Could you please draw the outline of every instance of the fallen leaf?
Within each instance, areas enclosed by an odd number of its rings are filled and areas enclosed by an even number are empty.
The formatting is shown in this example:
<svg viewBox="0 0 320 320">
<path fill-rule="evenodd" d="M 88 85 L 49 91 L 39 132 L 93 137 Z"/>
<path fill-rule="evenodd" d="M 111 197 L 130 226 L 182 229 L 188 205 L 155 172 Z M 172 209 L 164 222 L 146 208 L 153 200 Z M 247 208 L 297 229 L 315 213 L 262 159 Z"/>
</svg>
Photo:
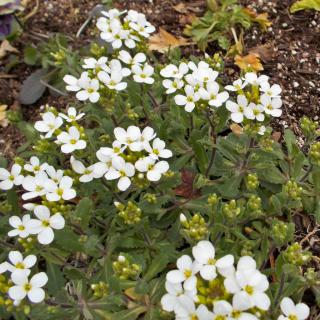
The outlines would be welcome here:
<svg viewBox="0 0 320 320">
<path fill-rule="evenodd" d="M 235 59 L 235 63 L 241 70 L 248 71 L 259 71 L 263 70 L 263 67 L 260 60 L 258 55 L 250 53 L 251 54 L 249 54 L 245 56 L 236 55 Z"/>
<path fill-rule="evenodd" d="M 249 50 L 249 53 L 258 55 L 264 63 L 269 62 L 273 60 L 276 54 L 275 53 L 274 48 L 274 44 L 275 43 L 271 42 L 261 45 L 260 45 Z"/>
<path fill-rule="evenodd" d="M 178 5 L 173 6 L 174 10 L 178 12 L 178 13 L 182 13 L 183 14 L 188 12 L 188 10 L 185 5 L 185 3 L 181 3 L 183 2 L 176 4 Z"/>
<path fill-rule="evenodd" d="M 230 126 L 231 131 L 236 135 L 238 136 L 242 134 L 243 132 L 243 128 L 239 125 L 235 123 L 232 123 Z"/>
<path fill-rule="evenodd" d="M 6 40 L 3 40 L 0 46 L 0 59 L 4 58 L 8 52 L 16 53 L 20 52 L 17 49 L 12 46 L 11 45 L 8 40 L 4 39 Z"/>
<path fill-rule="evenodd" d="M 178 186 L 175 190 L 175 194 L 179 196 L 181 196 L 188 199 L 197 198 L 201 195 L 201 193 L 199 189 L 194 189 L 194 186 L 193 186 L 196 175 L 196 174 L 188 170 L 182 168 L 181 172 L 181 176 L 182 184 Z"/>
<path fill-rule="evenodd" d="M 262 13 L 258 14 L 254 11 L 253 10 L 248 8 L 244 8 L 243 11 L 250 17 L 252 21 L 258 23 L 263 31 L 266 31 L 268 27 L 269 27 L 273 24 L 272 23 L 268 18 L 268 13 Z"/>
<path fill-rule="evenodd" d="M 179 17 L 179 23 L 182 25 L 192 24 L 193 22 L 197 17 L 195 14 L 189 14 L 187 15 L 183 15 Z"/>
<path fill-rule="evenodd" d="M 8 106 L 4 104 L 2 105 L 0 105 L 0 125 L 3 127 L 7 127 L 8 125 L 8 121 L 7 117 L 6 110 Z"/>
<path fill-rule="evenodd" d="M 281 137 L 281 132 L 276 132 L 278 131 L 272 133 L 272 138 L 275 142 L 279 142 L 279 141 Z"/>
<path fill-rule="evenodd" d="M 149 50 L 153 51 L 154 50 L 162 53 L 165 52 L 171 48 L 176 48 L 176 47 L 189 45 L 189 43 L 187 39 L 183 38 L 178 38 L 168 32 L 162 28 L 160 27 L 158 33 L 154 35 L 149 38 Z"/>
</svg>

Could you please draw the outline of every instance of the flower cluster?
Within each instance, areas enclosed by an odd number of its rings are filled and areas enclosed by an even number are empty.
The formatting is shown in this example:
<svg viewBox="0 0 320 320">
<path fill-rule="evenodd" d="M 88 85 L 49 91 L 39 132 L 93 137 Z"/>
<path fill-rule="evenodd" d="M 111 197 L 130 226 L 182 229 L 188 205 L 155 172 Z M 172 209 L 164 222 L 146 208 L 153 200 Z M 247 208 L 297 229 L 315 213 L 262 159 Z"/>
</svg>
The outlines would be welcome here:
<svg viewBox="0 0 320 320">
<path fill-rule="evenodd" d="M 112 9 L 108 11 L 102 11 L 103 17 L 100 17 L 97 21 L 97 28 L 101 31 L 100 35 L 101 39 L 111 44 L 114 49 L 120 49 L 124 44 L 127 48 L 131 49 L 136 47 L 136 42 L 138 42 L 145 38 L 147 38 L 155 31 L 155 27 L 147 21 L 145 15 L 134 10 L 130 10 L 126 13 L 126 11 L 121 12 L 116 9 Z"/>
<path fill-rule="evenodd" d="M 248 256 L 241 257 L 238 262 L 235 269 L 233 255 L 229 254 L 218 259 L 215 256 L 215 247 L 208 241 L 200 241 L 197 245 L 192 248 L 192 252 L 194 260 L 188 255 L 184 255 L 177 260 L 177 270 L 168 271 L 166 278 L 166 287 L 167 293 L 162 298 L 161 303 L 164 310 L 175 313 L 177 319 L 196 319 L 200 320 L 215 319 L 244 319 L 257 320 L 270 306 L 270 300 L 265 291 L 269 288 L 269 283 L 266 276 L 261 273 L 257 268 L 255 260 Z"/>
<path fill-rule="evenodd" d="M 97 158 L 101 161 L 99 165 L 104 166 L 106 180 L 118 180 L 117 187 L 122 191 L 127 190 L 131 184 L 131 180 L 136 176 L 139 180 L 146 179 L 154 182 L 159 181 L 162 175 L 170 169 L 167 161 L 159 160 L 162 158 L 166 159 L 172 157 L 172 152 L 165 148 L 165 142 L 157 137 L 156 139 L 156 134 L 151 127 L 146 127 L 141 131 L 139 127 L 135 126 L 129 126 L 126 130 L 120 127 L 114 128 L 114 133 L 116 140 L 113 142 L 112 147 L 102 147 L 96 152 Z"/>
<path fill-rule="evenodd" d="M 180 106 L 184 106 L 185 111 L 192 112 L 195 107 L 200 107 L 204 105 L 208 105 L 214 107 L 220 107 L 226 102 L 229 97 L 228 92 L 222 90 L 216 80 L 219 73 L 211 68 L 208 63 L 202 61 L 197 64 L 190 62 L 187 63 L 183 62 L 178 66 L 171 64 L 168 65 L 160 71 L 161 76 L 167 79 L 162 82 L 167 94 L 177 93 L 174 98 L 176 104 Z"/>
<path fill-rule="evenodd" d="M 225 87 L 229 91 L 237 93 L 236 102 L 229 100 L 226 103 L 226 107 L 231 113 L 231 118 L 234 122 L 239 123 L 255 120 L 259 122 L 263 122 L 267 116 L 276 117 L 280 117 L 282 113 L 281 107 L 282 105 L 282 101 L 280 96 L 281 92 L 281 87 L 277 84 L 269 85 L 268 77 L 264 75 L 258 76 L 254 73 L 245 73 L 244 77 L 233 82 L 233 84 Z"/>
<path fill-rule="evenodd" d="M 67 85 L 65 90 L 76 92 L 76 98 L 81 101 L 85 101 L 89 100 L 92 104 L 99 101 L 100 97 L 106 97 L 110 94 L 126 89 L 127 85 L 126 78 L 132 75 L 132 80 L 138 83 L 152 84 L 154 80 L 152 76 L 154 72 L 154 68 L 146 62 L 147 58 L 144 53 L 139 52 L 132 56 L 129 52 L 123 50 L 117 51 L 124 45 L 130 49 L 136 47 L 136 43 L 149 36 L 155 29 L 146 19 L 144 15 L 131 9 L 121 23 L 120 18 L 124 12 L 120 12 L 116 9 L 112 9 L 107 12 L 101 12 L 105 16 L 98 19 L 97 26 L 101 33 L 101 38 L 111 44 L 116 53 L 114 55 L 118 58 L 109 60 L 107 56 L 101 56 L 97 59 L 92 57 L 84 59 L 84 63 L 81 67 L 84 69 L 79 78 L 71 75 L 66 75 L 63 79 Z"/>
<path fill-rule="evenodd" d="M 14 301 L 14 305 L 19 305 L 23 299 L 27 296 L 30 301 L 34 303 L 39 303 L 43 301 L 45 296 L 45 291 L 41 288 L 47 283 L 48 279 L 46 273 L 42 272 L 35 274 L 29 279 L 31 271 L 30 269 L 36 264 L 37 260 L 36 255 L 29 255 L 24 258 L 22 254 L 18 251 L 10 251 L 8 256 L 9 262 L 4 262 L 0 264 L 0 274 L 7 272 L 11 273 L 10 274 L 10 281 L 8 281 L 8 288 L 7 292 L 10 298 Z"/>
<path fill-rule="evenodd" d="M 50 108 L 49 110 L 42 114 L 42 120 L 37 121 L 34 126 L 36 130 L 40 132 L 46 134 L 41 138 L 48 139 L 52 138 L 52 136 L 56 136 L 55 143 L 61 146 L 61 151 L 64 153 L 71 153 L 76 150 L 80 150 L 85 149 L 87 144 L 85 140 L 84 141 L 85 136 L 83 132 L 83 128 L 76 122 L 84 116 L 84 113 L 77 114 L 75 107 L 70 107 L 67 111 L 67 115 L 60 113 L 58 114 L 54 108 Z M 63 131 L 59 128 L 64 124 L 64 120 L 66 124 L 66 131 Z"/>
<path fill-rule="evenodd" d="M 106 96 L 111 92 L 115 92 L 125 90 L 128 84 L 124 80 L 132 74 L 133 82 L 151 84 L 155 81 L 152 77 L 154 72 L 154 68 L 146 62 L 146 55 L 143 53 L 138 53 L 132 57 L 129 52 L 122 50 L 118 54 L 118 59 L 113 59 L 108 62 L 108 57 L 103 56 L 98 59 L 92 58 L 84 59 L 84 63 L 82 67 L 86 70 L 81 75 L 79 79 L 71 75 L 66 75 L 63 79 L 67 85 L 66 88 L 69 91 L 76 92 L 76 98 L 81 101 L 86 101 L 88 100 L 93 103 L 98 102 L 101 96 Z M 127 66 L 123 67 L 122 63 L 126 64 Z"/>
</svg>

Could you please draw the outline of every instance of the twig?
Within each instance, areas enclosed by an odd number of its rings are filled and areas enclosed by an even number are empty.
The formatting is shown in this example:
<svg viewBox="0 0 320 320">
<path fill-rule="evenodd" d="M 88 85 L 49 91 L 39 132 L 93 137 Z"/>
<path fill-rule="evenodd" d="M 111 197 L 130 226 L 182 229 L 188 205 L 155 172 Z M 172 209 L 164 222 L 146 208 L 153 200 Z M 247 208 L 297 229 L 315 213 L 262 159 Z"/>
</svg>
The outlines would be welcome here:
<svg viewBox="0 0 320 320">
<path fill-rule="evenodd" d="M 311 164 L 307 171 L 306 171 L 304 175 L 300 180 L 300 182 L 304 182 L 306 180 L 313 168 L 313 164 Z"/>
<path fill-rule="evenodd" d="M 36 2 L 36 4 L 30 13 L 24 17 L 23 16 L 23 21 L 24 23 L 34 15 L 36 14 L 39 8 L 40 2 L 39 0 L 35 0 Z"/>
<path fill-rule="evenodd" d="M 40 83 L 41 83 L 45 86 L 61 95 L 62 96 L 67 96 L 67 94 L 54 87 L 43 80 L 41 78 Z"/>
</svg>

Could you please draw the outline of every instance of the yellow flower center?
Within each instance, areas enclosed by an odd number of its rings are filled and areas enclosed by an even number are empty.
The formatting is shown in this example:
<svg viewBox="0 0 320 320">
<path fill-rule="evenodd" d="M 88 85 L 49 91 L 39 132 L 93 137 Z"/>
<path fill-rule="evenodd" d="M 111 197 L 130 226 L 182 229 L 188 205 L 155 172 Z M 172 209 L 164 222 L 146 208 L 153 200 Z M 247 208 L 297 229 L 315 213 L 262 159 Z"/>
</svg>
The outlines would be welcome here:
<svg viewBox="0 0 320 320">
<path fill-rule="evenodd" d="M 124 170 L 120 170 L 119 172 L 121 176 L 121 177 L 125 177 L 126 175 L 125 171 Z"/>
<path fill-rule="evenodd" d="M 293 314 L 290 314 L 288 318 L 290 320 L 298 320 L 297 316 Z"/>
<path fill-rule="evenodd" d="M 188 96 L 187 99 L 188 102 L 193 102 L 193 97 L 192 96 Z"/>
<path fill-rule="evenodd" d="M 192 276 L 192 271 L 190 269 L 186 269 L 184 272 L 185 277 L 188 278 Z"/>
<path fill-rule="evenodd" d="M 219 315 L 214 319 L 217 320 L 224 320 L 227 318 L 225 317 L 227 316 Z"/>
<path fill-rule="evenodd" d="M 16 268 L 21 269 L 25 269 L 25 267 L 23 263 L 19 262 L 15 265 Z"/>
<path fill-rule="evenodd" d="M 62 188 L 58 188 L 56 193 L 61 197 L 62 196 L 64 192 Z"/>
<path fill-rule="evenodd" d="M 212 258 L 211 258 L 208 260 L 208 264 L 211 265 L 215 265 L 216 261 L 216 259 Z"/>
<path fill-rule="evenodd" d="M 37 185 L 35 189 L 38 193 L 39 192 L 42 191 L 43 187 L 38 185 Z"/>
<path fill-rule="evenodd" d="M 31 290 L 32 286 L 28 283 L 24 285 L 24 290 L 27 292 Z"/>
<path fill-rule="evenodd" d="M 141 78 L 145 78 L 148 77 L 144 74 L 141 74 L 140 76 Z"/>
<path fill-rule="evenodd" d="M 76 144 L 77 140 L 75 139 L 71 139 L 70 142 L 72 144 Z"/>
<path fill-rule="evenodd" d="M 239 318 L 239 317 L 241 314 L 241 312 L 239 311 L 234 310 L 231 315 L 232 315 L 233 318 Z"/>
<path fill-rule="evenodd" d="M 256 109 L 254 109 L 253 112 L 255 116 L 259 115 L 260 113 L 260 111 Z"/>
<path fill-rule="evenodd" d="M 244 289 L 249 295 L 252 295 L 254 292 L 254 288 L 252 286 L 246 285 Z"/>
<path fill-rule="evenodd" d="M 9 178 L 10 181 L 14 181 L 14 176 L 12 175 L 10 175 Z"/>
<path fill-rule="evenodd" d="M 25 228 L 23 225 L 19 225 L 18 228 L 18 230 L 22 231 L 26 229 Z"/>
<path fill-rule="evenodd" d="M 211 101 L 212 100 L 216 99 L 216 95 L 212 94 L 210 96 Z"/>
<path fill-rule="evenodd" d="M 273 109 L 271 104 L 270 103 L 267 107 L 267 109 L 272 110 Z"/>
<path fill-rule="evenodd" d="M 159 155 L 159 150 L 157 149 L 153 149 L 153 153 L 156 155 Z"/>
<path fill-rule="evenodd" d="M 84 174 L 91 174 L 92 172 L 92 170 L 86 169 L 85 168 Z"/>
<path fill-rule="evenodd" d="M 244 107 L 239 105 L 239 112 L 243 113 L 242 112 L 244 111 Z"/>
<path fill-rule="evenodd" d="M 49 227 L 50 226 L 50 222 L 47 220 L 42 220 L 42 225 L 45 227 Z"/>
<path fill-rule="evenodd" d="M 34 166 L 34 171 L 39 171 L 40 170 L 40 166 Z"/>
</svg>

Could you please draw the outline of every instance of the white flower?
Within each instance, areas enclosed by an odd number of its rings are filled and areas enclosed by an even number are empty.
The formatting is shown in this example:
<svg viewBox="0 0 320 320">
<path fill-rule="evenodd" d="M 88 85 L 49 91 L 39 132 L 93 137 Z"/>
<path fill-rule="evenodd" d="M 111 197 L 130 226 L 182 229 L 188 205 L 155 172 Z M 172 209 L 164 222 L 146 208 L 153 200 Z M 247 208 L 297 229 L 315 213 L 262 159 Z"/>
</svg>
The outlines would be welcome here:
<svg viewBox="0 0 320 320">
<path fill-rule="evenodd" d="M 28 200 L 36 197 L 45 195 L 47 192 L 45 188 L 45 185 L 48 180 L 48 176 L 47 176 L 46 172 L 42 171 L 33 176 L 28 176 L 23 179 L 22 186 L 27 192 L 22 195 L 22 199 L 24 200 Z"/>
<path fill-rule="evenodd" d="M 265 108 L 261 105 L 256 105 L 255 103 L 251 103 L 247 106 L 249 107 L 245 109 L 245 114 L 246 118 L 254 120 L 255 119 L 261 122 L 264 121 L 265 117 L 264 113 L 263 115 L 264 109 Z"/>
<path fill-rule="evenodd" d="M 130 187 L 131 183 L 130 177 L 134 176 L 135 172 L 135 166 L 130 163 L 126 163 L 124 159 L 120 157 L 117 157 L 112 159 L 112 167 L 110 167 L 109 171 L 105 174 L 105 178 L 108 180 L 112 180 L 119 179 L 118 182 L 117 187 L 118 185 L 119 190 L 124 191 L 128 189 Z"/>
<path fill-rule="evenodd" d="M 168 272 L 166 277 L 167 281 L 173 284 L 184 283 L 184 286 L 183 284 L 185 290 L 194 290 L 196 287 L 197 279 L 195 275 L 197 274 L 200 268 L 200 266 L 197 262 L 193 262 L 190 256 L 186 255 L 182 255 L 177 261 L 177 270 L 172 270 Z"/>
<path fill-rule="evenodd" d="M 228 276 L 224 281 L 225 288 L 231 293 L 238 299 L 242 301 L 248 301 L 252 308 L 255 306 L 263 310 L 267 310 L 270 306 L 270 300 L 268 296 L 264 293 L 269 287 L 269 283 L 267 277 L 260 272 L 260 271 L 256 269 L 256 264 L 255 260 L 248 256 L 243 256 L 245 257 L 241 257 L 238 263 L 236 272 L 232 275 Z"/>
<path fill-rule="evenodd" d="M 264 134 L 266 131 L 266 127 L 262 125 L 263 126 L 260 126 L 258 133 L 260 135 L 264 135 Z"/>
<path fill-rule="evenodd" d="M 133 78 L 135 82 L 142 83 L 150 84 L 154 83 L 154 79 L 150 76 L 152 76 L 154 72 L 154 68 L 150 65 L 146 63 L 146 64 L 143 65 L 143 67 L 136 65 L 132 66 Z"/>
<path fill-rule="evenodd" d="M 110 73 L 118 73 L 122 74 L 123 77 L 126 77 L 130 75 L 131 74 L 131 70 L 129 68 L 123 67 L 122 66 L 120 60 L 116 59 L 112 59 L 109 65 L 111 69 Z"/>
<path fill-rule="evenodd" d="M 101 11 L 102 14 L 107 17 L 111 20 L 119 17 L 123 12 L 121 12 L 117 9 L 113 8 L 115 9 L 111 9 L 107 11 Z"/>
<path fill-rule="evenodd" d="M 27 257 L 23 258 L 22 254 L 18 251 L 10 251 L 8 256 L 9 260 L 12 263 L 5 262 L 1 264 L 0 265 L 0 273 L 7 272 L 5 271 L 10 271 L 12 274 L 12 276 L 17 274 L 21 274 L 29 277 L 30 271 L 31 273 L 30 268 L 35 265 L 37 259 L 35 255 L 28 255 Z"/>
<path fill-rule="evenodd" d="M 52 180 L 56 183 L 59 183 L 63 177 L 64 173 L 64 171 L 60 169 L 56 170 L 53 166 L 48 166 L 46 169 L 46 171 L 51 180 Z"/>
<path fill-rule="evenodd" d="M 152 141 L 152 148 L 150 144 L 146 144 L 145 146 L 145 150 L 149 153 L 149 156 L 153 159 L 157 160 L 160 158 L 168 158 L 172 157 L 172 153 L 169 149 L 165 149 L 165 142 L 162 140 L 158 138 L 157 138 Z"/>
<path fill-rule="evenodd" d="M 109 57 L 101 57 L 97 60 L 94 58 L 91 57 L 89 58 L 84 59 L 84 64 L 81 66 L 85 69 L 93 69 L 96 74 L 100 71 L 103 71 L 110 72 L 110 69 L 108 65 L 107 66 L 108 58 Z"/>
<path fill-rule="evenodd" d="M 132 13 L 127 16 L 127 18 L 131 21 L 129 24 L 130 27 L 134 30 L 138 32 L 139 34 L 140 35 L 146 38 L 148 38 L 152 32 L 153 33 L 155 31 L 155 27 L 149 22 L 146 19 L 145 15 L 141 13 L 139 13 L 132 15 Z"/>
<path fill-rule="evenodd" d="M 247 98 L 243 95 L 238 95 L 237 98 L 237 103 L 236 103 L 232 101 L 228 100 L 226 104 L 226 108 L 231 112 L 231 118 L 234 122 L 239 123 L 240 123 L 243 121 L 245 112 L 248 107 L 248 102 Z"/>
<path fill-rule="evenodd" d="M 264 92 L 264 93 L 272 98 L 280 97 L 279 96 L 282 91 L 281 87 L 277 84 L 270 86 L 269 82 L 262 82 L 260 85 L 260 91 Z"/>
<path fill-rule="evenodd" d="M 184 75 L 188 72 L 189 68 L 187 64 L 183 62 L 177 67 L 176 65 L 170 64 L 168 65 L 160 71 L 160 75 L 165 78 L 169 78 L 182 79 Z"/>
<path fill-rule="evenodd" d="M 100 178 L 106 173 L 104 164 L 100 163 L 97 163 L 88 167 L 85 167 L 81 161 L 77 160 L 76 160 L 72 155 L 70 160 L 72 168 L 76 173 L 81 174 L 79 181 L 84 183 L 92 181 L 95 178 Z"/>
<path fill-rule="evenodd" d="M 110 89 L 118 91 L 124 90 L 127 86 L 127 84 L 126 82 L 122 82 L 123 76 L 120 70 L 112 70 L 110 75 L 106 71 L 101 71 L 98 73 L 98 77 L 100 81 Z"/>
<path fill-rule="evenodd" d="M 27 227 L 31 235 L 32 234 L 36 234 L 38 239 L 39 243 L 44 245 L 49 244 L 53 241 L 54 237 L 54 233 L 52 229 L 56 229 L 58 230 L 63 229 L 65 225 L 65 221 L 63 217 L 59 212 L 51 216 L 50 215 L 50 211 L 47 207 L 42 205 L 38 205 L 34 210 L 34 214 L 39 219 L 32 219 L 27 223 Z"/>
<path fill-rule="evenodd" d="M 12 279 L 14 286 L 10 287 L 8 292 L 10 299 L 21 301 L 27 296 L 30 301 L 34 303 L 39 303 L 44 300 L 45 296 L 45 291 L 41 288 L 47 283 L 48 279 L 47 275 L 43 272 L 34 275 L 29 281 L 27 276 L 23 276 L 19 274 L 13 276 Z"/>
<path fill-rule="evenodd" d="M 202 86 L 207 83 L 210 82 L 215 81 L 218 75 L 218 72 L 209 67 L 208 63 L 204 62 L 205 61 L 200 61 L 198 65 L 190 61 L 188 65 L 191 70 L 193 70 L 192 77 L 194 77 Z"/>
<path fill-rule="evenodd" d="M 160 161 L 156 163 L 155 162 L 156 160 L 150 157 L 145 157 L 136 161 L 135 165 L 136 169 L 140 172 L 146 172 L 147 178 L 150 181 L 154 182 L 159 181 L 162 175 L 163 174 L 169 170 L 169 166 L 168 162 L 164 161 Z"/>
<path fill-rule="evenodd" d="M 264 75 L 262 75 L 258 77 L 256 73 L 250 72 L 248 73 L 246 73 L 245 76 L 243 80 L 244 80 L 248 83 L 252 85 L 259 86 L 263 85 L 264 83 L 268 82 L 269 77 Z"/>
<path fill-rule="evenodd" d="M 8 232 L 8 236 L 11 237 L 19 236 L 21 238 L 26 238 L 30 235 L 27 225 L 30 219 L 30 215 L 28 213 L 21 218 L 17 216 L 11 216 L 9 219 L 9 223 L 14 229 Z"/>
<path fill-rule="evenodd" d="M 100 96 L 99 91 L 98 93 L 99 87 L 99 81 L 96 79 L 91 79 L 87 76 L 88 77 L 81 77 L 78 81 L 79 84 L 81 89 L 77 92 L 76 97 L 78 100 L 83 101 L 89 100 L 90 102 L 95 103 L 99 100 Z"/>
<path fill-rule="evenodd" d="M 69 128 L 68 132 L 64 132 L 60 133 L 57 137 L 57 142 L 62 145 L 61 146 L 61 151 L 64 153 L 71 153 L 76 150 L 86 149 L 86 141 L 80 139 L 80 133 L 78 129 L 74 126 L 73 126 Z"/>
<path fill-rule="evenodd" d="M 37 131 L 44 133 L 46 133 L 45 138 L 51 138 L 53 133 L 63 124 L 63 120 L 59 116 L 55 116 L 52 112 L 47 112 L 43 114 L 42 115 L 42 120 L 40 121 L 36 121 L 34 126 Z"/>
<path fill-rule="evenodd" d="M 40 165 L 40 161 L 37 156 L 32 156 L 30 159 L 29 163 L 25 164 L 24 167 L 25 170 L 31 172 L 35 173 L 35 174 L 42 171 L 46 170 L 46 169 L 48 166 L 47 162 Z"/>
<path fill-rule="evenodd" d="M 165 286 L 167 293 L 162 297 L 161 302 L 161 303 L 163 310 L 170 312 L 175 311 L 177 308 L 178 303 L 179 305 L 179 300 L 178 298 L 182 295 L 186 295 L 193 299 L 195 297 L 196 293 L 196 289 L 192 291 L 185 291 L 183 288 L 181 283 L 175 284 L 166 281 Z"/>
<path fill-rule="evenodd" d="M 274 98 L 272 99 L 269 95 L 265 94 L 260 97 L 260 101 L 265 113 L 268 114 L 269 114 L 274 117 L 280 117 L 282 113 L 281 107 L 282 105 L 282 100 L 279 98 Z"/>
<path fill-rule="evenodd" d="M 197 245 L 193 247 L 192 252 L 195 259 L 201 266 L 200 273 L 203 279 L 207 280 L 211 280 L 215 279 L 217 275 L 216 268 L 217 268 L 220 274 L 224 276 L 228 276 L 234 272 L 233 262 L 234 264 L 234 257 L 230 254 L 223 257 L 217 260 L 215 258 L 215 250 L 213 245 L 208 241 L 200 241 Z"/>
<path fill-rule="evenodd" d="M 198 92 L 195 92 L 194 88 L 192 86 L 188 85 L 186 85 L 184 89 L 186 95 L 177 95 L 174 97 L 175 101 L 176 104 L 180 106 L 184 106 L 186 112 L 192 112 L 195 107 L 195 102 L 197 102 L 200 98 L 200 96 Z"/>
<path fill-rule="evenodd" d="M 123 62 L 126 64 L 131 66 L 131 67 L 135 66 L 139 66 L 146 61 L 146 55 L 143 53 L 137 53 L 133 58 L 130 54 L 130 53 L 124 50 L 121 50 L 119 53 L 118 58 Z"/>
<path fill-rule="evenodd" d="M 55 183 L 52 179 L 48 179 L 45 185 L 46 191 L 47 189 L 46 197 L 48 201 L 58 201 L 61 199 L 65 200 L 69 200 L 75 198 L 76 196 L 76 191 L 72 188 L 73 180 L 71 177 L 67 176 L 63 176 L 59 183 Z"/>
<path fill-rule="evenodd" d="M 176 307 L 175 306 L 176 315 L 176 319 L 179 320 L 211 320 L 211 313 L 210 313 L 205 305 L 201 304 L 196 308 L 195 304 L 192 298 L 189 297 L 185 295 L 182 295 L 178 297 L 178 303 Z"/>
<path fill-rule="evenodd" d="M 77 112 L 75 108 L 73 107 L 69 107 L 67 111 L 67 115 L 63 114 L 64 113 L 59 113 L 59 116 L 64 119 L 68 122 L 70 123 L 71 122 L 79 120 L 86 114 L 82 113 L 77 114 Z"/>
<path fill-rule="evenodd" d="M 71 91 L 77 92 L 76 96 L 78 100 L 83 101 L 85 101 L 89 99 L 90 102 L 94 103 L 98 101 L 100 97 L 100 95 L 97 91 L 99 90 L 99 81 L 96 79 L 91 79 L 88 74 L 88 72 L 83 72 L 78 80 L 75 76 L 68 75 L 64 76 L 63 80 L 67 83 L 66 90 Z"/>
<path fill-rule="evenodd" d="M 280 315 L 277 320 L 304 320 L 308 318 L 310 311 L 309 307 L 305 304 L 303 303 L 299 303 L 295 305 L 291 298 L 286 297 L 282 299 L 280 306 L 282 311 L 284 315 Z"/>
<path fill-rule="evenodd" d="M 237 79 L 239 80 L 234 81 L 232 85 L 227 85 L 225 88 L 226 90 L 231 91 L 239 91 L 243 89 L 248 83 L 246 81 L 242 81 L 242 79 Z"/>
<path fill-rule="evenodd" d="M 16 164 L 14 164 L 11 169 L 9 173 L 8 169 L 0 168 L 0 189 L 3 190 L 7 190 L 12 189 L 14 185 L 19 186 L 17 185 L 21 185 L 24 179 L 24 177 L 20 174 L 22 169 L 20 165 Z"/>
<path fill-rule="evenodd" d="M 177 79 L 172 80 L 166 79 L 162 81 L 163 86 L 168 90 L 166 90 L 166 94 L 170 94 L 175 92 L 177 90 L 182 88 L 184 84 L 183 80 Z"/>
<path fill-rule="evenodd" d="M 244 311 L 248 310 L 250 308 L 250 304 L 248 304 L 246 300 L 241 300 L 241 297 L 238 297 L 234 296 L 232 300 L 232 305 L 228 302 L 224 300 L 222 300 L 214 302 L 213 307 L 213 318 L 209 318 L 215 320 L 221 319 L 232 320 L 258 320 L 258 318 L 254 315 L 250 313 Z"/>
<path fill-rule="evenodd" d="M 121 143 L 123 145 L 128 146 L 130 150 L 135 151 L 140 151 L 142 150 L 141 141 L 141 131 L 139 127 L 135 126 L 129 126 L 126 130 L 120 127 L 116 127 L 114 130 L 114 134 L 117 141 Z"/>
<path fill-rule="evenodd" d="M 223 92 L 219 92 L 220 89 L 218 83 L 213 81 L 214 82 L 208 82 L 206 86 L 206 89 L 202 88 L 199 89 L 199 93 L 202 99 L 207 100 L 209 101 L 209 105 L 212 106 L 219 107 L 228 100 L 229 96 L 228 92 L 224 91 Z"/>
</svg>

